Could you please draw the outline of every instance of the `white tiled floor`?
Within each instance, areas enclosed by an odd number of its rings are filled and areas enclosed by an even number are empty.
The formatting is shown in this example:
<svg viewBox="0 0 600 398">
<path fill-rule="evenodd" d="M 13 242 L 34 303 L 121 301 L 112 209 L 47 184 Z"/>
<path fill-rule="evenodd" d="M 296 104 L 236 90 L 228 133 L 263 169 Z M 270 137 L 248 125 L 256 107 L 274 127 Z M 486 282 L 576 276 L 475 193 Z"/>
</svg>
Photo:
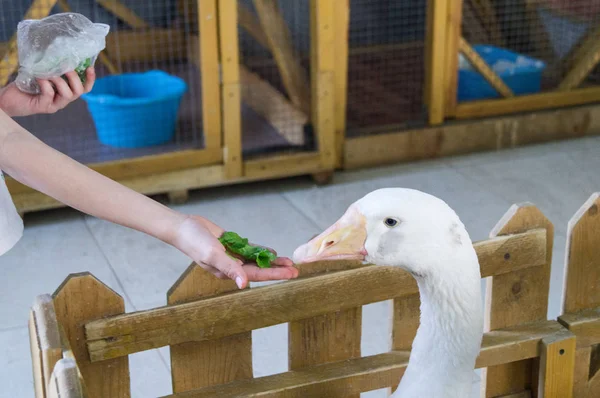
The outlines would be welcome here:
<svg viewBox="0 0 600 398">
<path fill-rule="evenodd" d="M 194 193 L 189 203 L 178 207 L 181 211 L 203 215 L 223 226 L 249 236 L 254 241 L 274 247 L 283 255 L 291 255 L 294 248 L 335 221 L 350 203 L 372 190 L 388 186 L 410 187 L 429 192 L 447 201 L 460 215 L 474 240 L 486 239 L 488 233 L 513 202 L 533 202 L 555 223 L 556 237 L 552 274 L 549 316 L 558 316 L 563 275 L 564 248 L 567 220 L 593 192 L 600 191 L 599 156 L 600 138 L 589 139 L 549 144 L 496 153 L 480 154 L 432 162 L 394 166 L 337 174 L 333 185 L 317 188 L 306 178 L 204 190 Z M 70 272 L 89 271 L 125 297 L 127 311 L 150 308 L 165 304 L 166 291 L 188 265 L 188 260 L 176 250 L 142 234 L 67 210 L 27 215 L 25 236 L 13 250 L 0 258 L 0 359 L 0 376 L 6 389 L 0 392 L 1 397 L 32 397 L 33 393 L 27 330 L 26 325 L 28 308 L 37 294 L 52 293 Z M 167 348 L 131 356 L 133 396 L 138 397 L 154 397 L 171 393 Z M 254 369 L 257 377 L 287 370 L 287 325 L 282 325 L 253 332 Z M 365 307 L 363 330 L 363 353 L 368 355 L 388 351 L 390 303 L 378 303 Z M 374 392 L 368 397 L 385 396 L 382 392 Z M 474 396 L 478 396 L 478 383 L 474 383 Z"/>
</svg>

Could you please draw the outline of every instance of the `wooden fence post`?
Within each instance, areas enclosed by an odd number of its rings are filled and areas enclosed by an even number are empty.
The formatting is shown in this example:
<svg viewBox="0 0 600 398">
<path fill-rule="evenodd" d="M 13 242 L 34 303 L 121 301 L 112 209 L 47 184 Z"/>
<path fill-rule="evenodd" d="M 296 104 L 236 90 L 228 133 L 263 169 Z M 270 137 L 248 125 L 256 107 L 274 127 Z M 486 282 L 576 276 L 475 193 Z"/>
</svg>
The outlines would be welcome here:
<svg viewBox="0 0 600 398">
<path fill-rule="evenodd" d="M 95 320 L 108 316 L 121 314 L 125 312 L 124 299 L 89 273 L 70 274 L 53 295 L 55 311 L 58 323 L 63 329 L 86 385 L 88 398 L 130 398 L 130 390 L 129 364 L 127 356 L 98 362 L 91 363 L 87 349 L 84 325 L 87 321 Z"/>
<path fill-rule="evenodd" d="M 360 357 L 361 353 L 362 307 L 359 307 L 289 323 L 289 362 L 290 370 L 298 370 L 310 366 Z M 319 273 L 352 269 L 363 266 L 359 263 L 349 262 L 337 262 L 333 263 L 322 262 L 302 265 L 299 274 L 303 277 Z M 340 396 L 338 391 L 324 391 L 324 396 Z M 343 396 L 349 398 L 359 398 L 360 394 Z"/>
<path fill-rule="evenodd" d="M 237 380 L 252 378 L 252 355 L 251 332 L 246 332 L 241 334 L 220 339 L 202 342 L 188 342 L 170 346 L 172 380 L 174 393 L 182 392 L 225 383 Z M 168 305 L 180 304 L 237 290 L 235 282 L 228 280 L 220 280 L 193 262 L 167 293 Z"/>
<path fill-rule="evenodd" d="M 81 398 L 85 397 L 85 391 L 80 379 L 80 376 L 77 367 L 76 361 L 71 358 L 65 358 L 58 361 L 52 373 L 50 381 L 48 385 L 48 391 L 47 398 Z"/>
<path fill-rule="evenodd" d="M 600 396 L 600 336 L 600 321 L 600 263 L 600 193 L 594 193 L 570 220 L 568 226 L 565 271 L 565 283 L 563 293 L 563 315 L 559 318 L 560 322 L 575 333 L 577 337 L 577 351 L 575 367 L 575 379 L 573 396 L 577 398 L 591 398 Z M 585 331 L 584 321 L 587 316 L 592 319 L 595 313 L 596 324 Z M 596 339 L 589 336 L 594 334 L 595 330 Z"/>
<path fill-rule="evenodd" d="M 552 224 L 542 213 L 538 208 L 530 204 L 522 205 L 513 205 L 491 232 L 490 237 L 520 233 L 534 229 L 545 228 L 547 235 L 546 262 L 544 265 L 492 277 L 488 279 L 486 293 L 485 332 L 535 321 L 545 320 L 547 316 L 550 272 L 552 253 L 554 229 Z M 487 397 L 493 397 L 522 392 L 530 388 L 537 389 L 534 377 L 537 377 L 537 362 L 530 360 L 526 360 L 509 364 L 490 367 L 482 370 L 482 389 Z M 510 253 L 506 252 L 505 258 L 510 260 Z"/>
<path fill-rule="evenodd" d="M 573 394 L 574 368 L 576 356 L 576 340 L 575 335 L 567 330 L 565 330 L 560 333 L 544 338 L 541 343 L 542 349 L 540 360 L 540 369 L 538 393 L 538 397 L 549 398 L 572 398 Z"/>
</svg>

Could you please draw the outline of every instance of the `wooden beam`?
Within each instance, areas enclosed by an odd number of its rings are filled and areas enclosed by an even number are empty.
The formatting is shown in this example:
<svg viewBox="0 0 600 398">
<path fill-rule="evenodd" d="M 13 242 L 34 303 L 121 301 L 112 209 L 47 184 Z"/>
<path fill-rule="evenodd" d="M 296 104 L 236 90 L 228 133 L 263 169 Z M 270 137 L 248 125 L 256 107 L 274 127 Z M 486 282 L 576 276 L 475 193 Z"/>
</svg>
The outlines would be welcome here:
<svg viewBox="0 0 600 398">
<path fill-rule="evenodd" d="M 317 153 L 301 153 L 289 155 L 276 155 L 262 159 L 250 160 L 245 163 L 245 177 L 255 179 L 259 179 L 285 177 L 302 174 L 310 174 L 318 172 L 324 169 L 321 163 L 321 156 Z"/>
<path fill-rule="evenodd" d="M 292 103 L 305 113 L 310 114 L 310 99 L 309 84 L 303 68 L 300 63 L 292 42 L 290 33 L 283 18 L 280 13 L 277 3 L 271 0 L 254 0 L 253 2 L 261 25 L 279 69 L 283 84 Z M 330 25 L 328 29 L 333 30 L 333 26 Z"/>
<path fill-rule="evenodd" d="M 180 29 L 151 28 L 142 30 L 126 30 L 115 32 L 111 32 L 107 35 L 106 42 L 106 54 L 112 59 L 120 63 L 135 62 L 152 62 L 157 61 L 187 59 L 188 55 L 187 46 L 188 44 L 185 32 Z"/>
<path fill-rule="evenodd" d="M 567 330 L 565 330 L 550 336 L 544 337 L 541 341 L 541 347 L 539 371 L 539 382 L 538 393 L 540 397 L 549 398 L 573 398 L 573 393 L 574 373 L 576 353 L 576 339 L 575 335 Z"/>
<path fill-rule="evenodd" d="M 90 357 L 95 362 L 161 346 L 189 341 L 204 341 L 287 322 L 298 320 L 385 300 L 417 293 L 417 285 L 411 276 L 397 267 L 379 267 L 367 266 L 355 270 L 338 272 L 312 278 L 306 278 L 185 304 L 117 316 L 87 323 L 85 327 Z M 475 247 L 481 265 L 482 277 L 510 273 L 537 267 L 546 257 L 544 231 L 530 231 L 525 233 L 476 243 Z M 252 302 L 253 306 L 246 306 L 247 302 Z"/>
<path fill-rule="evenodd" d="M 132 10 L 118 0 L 96 0 L 97 3 L 110 12 L 122 21 L 126 23 L 133 28 L 140 29 L 149 28 L 150 24 L 140 17 Z"/>
<path fill-rule="evenodd" d="M 440 95 L 437 90 L 445 87 L 445 80 L 446 60 L 445 45 L 447 30 L 446 26 L 449 1 L 447 0 L 430 1 L 429 7 L 433 7 L 431 11 L 432 24 L 430 54 L 426 55 L 430 62 L 429 69 L 425 69 L 425 73 L 430 75 L 428 79 L 429 83 L 428 86 L 429 92 L 427 95 L 429 107 L 429 124 L 436 125 L 443 123 L 445 116 L 445 101 L 446 97 L 444 94 Z"/>
<path fill-rule="evenodd" d="M 272 398 L 284 396 L 297 397 L 325 396 L 330 397 L 344 397 L 363 392 L 397 385 L 408 363 L 409 351 L 398 351 L 305 368 L 301 370 L 282 373 L 270 376 L 232 383 L 180 394 L 170 395 L 163 398 L 209 398 L 216 397 L 223 398 L 244 396 Z M 562 331 L 555 321 L 544 321 L 525 326 L 487 333 L 483 339 L 481 351 L 476 364 L 478 368 L 538 357 L 541 353 L 540 343 L 544 338 L 554 336 Z"/>
<path fill-rule="evenodd" d="M 294 145 L 302 145 L 305 143 L 304 134 L 304 127 L 309 121 L 308 116 L 294 105 L 282 94 L 268 82 L 242 65 L 240 65 L 240 75 L 242 95 L 242 102 L 247 105 L 255 112 L 262 117 L 277 130 L 277 132 L 289 142 Z"/>
<path fill-rule="evenodd" d="M 6 52 L 0 63 L 0 87 L 6 86 L 12 74 L 18 69 L 19 63 L 18 59 L 17 38 L 15 33 L 8 43 Z M 57 0 L 34 0 L 22 20 L 33 19 L 41 19 L 48 16 L 51 10 L 56 4 Z"/>
<path fill-rule="evenodd" d="M 502 35 L 500 26 L 497 19 L 495 8 L 490 0 L 468 0 L 471 4 L 475 13 L 478 14 L 479 19 L 481 22 L 481 26 L 484 27 L 488 34 L 490 43 L 501 47 L 505 46 L 504 39 Z"/>
<path fill-rule="evenodd" d="M 238 1 L 238 21 L 239 25 L 243 28 L 263 47 L 268 50 L 270 50 L 270 44 L 269 40 L 262 27 L 256 15 L 246 6 L 240 1 Z"/>
<path fill-rule="evenodd" d="M 595 345 L 600 344 L 600 307 L 585 310 L 575 313 L 565 314 L 559 317 L 559 322 L 572 332 L 577 336 L 577 348 L 586 348 Z"/>
<path fill-rule="evenodd" d="M 462 37 L 462 20 L 463 0 L 453 0 L 448 7 L 448 19 L 446 25 L 447 30 L 446 37 L 446 53 L 445 84 L 444 89 L 445 97 L 445 117 L 453 117 L 456 111 L 457 101 L 459 62 L 459 43 Z"/>
<path fill-rule="evenodd" d="M 335 29 L 334 38 L 335 42 L 334 46 L 335 58 L 335 144 L 337 157 L 336 168 L 341 168 L 343 164 L 343 153 L 346 130 L 347 95 L 349 51 L 349 32 L 350 10 L 349 0 L 339 0 L 335 2 L 335 20 L 334 25 Z"/>
<path fill-rule="evenodd" d="M 549 92 L 537 94 L 519 96 L 507 99 L 497 100 L 484 100 L 458 104 L 456 115 L 456 119 L 464 119 L 515 113 L 520 113 L 586 104 L 589 103 L 600 102 L 600 87 L 591 87 L 565 92 Z"/>
<path fill-rule="evenodd" d="M 572 90 L 580 86 L 600 61 L 600 42 L 596 36 L 595 40 L 588 45 L 584 42 L 585 52 L 577 55 L 579 56 L 575 63 L 560 83 L 558 87 L 558 91 L 567 91 Z"/>
<path fill-rule="evenodd" d="M 512 91 L 496 73 L 489 66 L 485 61 L 469 44 L 463 37 L 460 37 L 459 42 L 459 50 L 471 64 L 488 82 L 496 91 L 504 97 L 513 97 L 514 95 Z"/>
</svg>

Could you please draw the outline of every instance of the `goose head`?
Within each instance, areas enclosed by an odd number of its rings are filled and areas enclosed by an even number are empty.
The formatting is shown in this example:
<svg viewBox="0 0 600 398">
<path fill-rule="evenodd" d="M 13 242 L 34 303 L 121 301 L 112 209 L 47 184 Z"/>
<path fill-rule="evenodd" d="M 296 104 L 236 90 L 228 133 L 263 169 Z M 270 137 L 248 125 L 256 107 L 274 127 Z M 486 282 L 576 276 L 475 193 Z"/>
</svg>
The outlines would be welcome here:
<svg viewBox="0 0 600 398">
<path fill-rule="evenodd" d="M 420 296 L 420 325 L 413 343 L 408 366 L 394 397 L 435 397 L 455 398 L 468 396 L 472 385 L 474 364 L 480 348 L 483 324 L 479 262 L 468 233 L 457 215 L 443 200 L 416 190 L 397 188 L 387 188 L 371 192 L 351 205 L 342 217 L 322 233 L 297 249 L 293 256 L 296 264 L 332 260 L 359 260 L 376 265 L 399 267 L 409 272 L 417 280 Z"/>
</svg>

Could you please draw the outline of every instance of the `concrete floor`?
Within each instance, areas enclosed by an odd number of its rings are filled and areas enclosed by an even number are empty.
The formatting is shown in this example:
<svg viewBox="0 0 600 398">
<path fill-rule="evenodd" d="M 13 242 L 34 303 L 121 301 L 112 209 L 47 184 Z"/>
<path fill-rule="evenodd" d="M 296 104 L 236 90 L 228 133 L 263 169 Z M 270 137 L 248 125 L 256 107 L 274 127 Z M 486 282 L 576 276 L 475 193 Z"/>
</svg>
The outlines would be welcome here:
<svg viewBox="0 0 600 398">
<path fill-rule="evenodd" d="M 290 255 L 297 246 L 335 221 L 354 200 L 377 188 L 395 186 L 416 188 L 443 198 L 458 212 L 474 240 L 484 239 L 511 204 L 526 201 L 536 204 L 555 225 L 556 238 L 552 271 L 549 316 L 554 319 L 559 313 L 563 277 L 565 234 L 568 220 L 592 193 L 600 190 L 600 155 L 600 137 L 549 144 L 508 151 L 337 174 L 332 185 L 318 188 L 307 178 L 198 191 L 193 194 L 189 203 L 176 207 L 181 211 L 205 216 L 226 228 L 238 231 L 255 241 L 274 247 L 283 255 Z M 0 397 L 32 397 L 33 393 L 27 325 L 28 310 L 36 295 L 53 292 L 70 272 L 89 271 L 124 297 L 128 312 L 165 305 L 165 293 L 189 264 L 189 260 L 175 249 L 142 234 L 67 209 L 27 215 L 25 236 L 15 248 L 0 259 L 0 372 L 3 388 Z M 133 397 L 155 397 L 171 393 L 167 348 L 131 355 Z M 287 370 L 287 325 L 254 331 L 253 346 L 255 376 L 262 376 Z M 365 307 L 363 327 L 363 355 L 369 355 L 387 351 L 389 332 L 387 325 L 389 304 L 385 302 Z M 364 396 L 375 397 L 386 396 L 381 392 L 372 392 Z M 477 396 L 478 379 L 475 375 L 473 396 Z"/>
</svg>

